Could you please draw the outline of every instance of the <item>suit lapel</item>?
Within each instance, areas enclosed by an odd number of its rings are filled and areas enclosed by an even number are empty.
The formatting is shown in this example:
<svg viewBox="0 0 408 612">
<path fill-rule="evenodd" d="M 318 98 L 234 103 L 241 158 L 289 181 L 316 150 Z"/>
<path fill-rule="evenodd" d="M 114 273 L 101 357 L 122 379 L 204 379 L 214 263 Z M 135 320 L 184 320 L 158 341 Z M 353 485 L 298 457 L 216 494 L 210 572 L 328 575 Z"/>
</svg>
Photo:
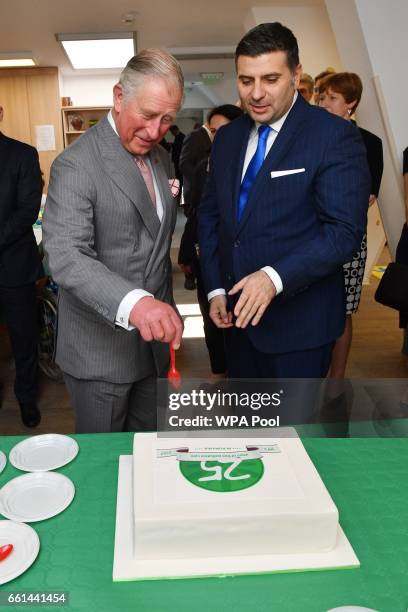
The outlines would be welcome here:
<svg viewBox="0 0 408 612">
<path fill-rule="evenodd" d="M 163 207 L 163 214 L 162 225 L 167 221 L 170 215 L 169 214 L 174 203 L 169 184 L 168 178 L 160 159 L 159 155 L 154 148 L 150 155 L 150 160 L 157 186 L 158 186 Z"/>
<path fill-rule="evenodd" d="M 145 271 L 146 278 L 149 274 L 156 257 L 157 252 L 161 247 L 163 243 L 162 236 L 167 236 L 171 229 L 172 213 L 175 202 L 173 198 L 169 187 L 168 178 L 160 159 L 159 155 L 154 148 L 150 155 L 150 160 L 157 186 L 159 190 L 163 208 L 163 217 L 160 225 L 160 229 L 157 235 L 155 245 Z"/>
<path fill-rule="evenodd" d="M 270 172 L 274 169 L 278 169 L 280 162 L 292 147 L 296 147 L 296 142 L 300 133 L 304 128 L 307 121 L 307 104 L 299 94 L 298 97 L 276 138 L 254 182 L 246 205 L 241 219 L 237 227 L 237 234 L 241 231 L 265 187 L 265 181 L 270 181 Z M 242 167 L 240 177 L 242 173 Z"/>
<path fill-rule="evenodd" d="M 120 190 L 129 198 L 138 210 L 143 221 L 153 239 L 156 240 L 160 230 L 160 221 L 152 204 L 151 199 L 142 176 L 138 170 L 133 156 L 125 149 L 109 123 L 106 117 L 97 124 L 96 129 L 98 132 L 98 144 L 105 167 L 107 173 Z"/>
</svg>

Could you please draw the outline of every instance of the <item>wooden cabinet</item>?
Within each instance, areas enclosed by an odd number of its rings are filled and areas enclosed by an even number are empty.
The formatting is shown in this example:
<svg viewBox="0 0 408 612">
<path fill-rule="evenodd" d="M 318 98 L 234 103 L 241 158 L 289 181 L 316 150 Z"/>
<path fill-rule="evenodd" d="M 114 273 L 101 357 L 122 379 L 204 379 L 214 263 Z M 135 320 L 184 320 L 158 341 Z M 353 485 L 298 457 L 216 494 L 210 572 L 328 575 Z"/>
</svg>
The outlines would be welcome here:
<svg viewBox="0 0 408 612">
<path fill-rule="evenodd" d="M 61 108 L 64 140 L 64 146 L 66 147 L 87 130 L 94 125 L 109 112 L 110 107 L 85 107 L 67 106 Z"/>
<path fill-rule="evenodd" d="M 1 131 L 6 135 L 37 147 L 37 128 L 43 126 L 52 126 L 55 134 L 55 150 L 39 150 L 40 167 L 44 173 L 45 192 L 47 188 L 51 164 L 55 158 L 63 150 L 63 137 L 60 118 L 60 97 L 58 79 L 58 70 L 54 67 L 48 67 L 40 68 L 25 68 L 0 69 L 0 103 L 4 109 L 4 118 L 0 126 Z"/>
</svg>

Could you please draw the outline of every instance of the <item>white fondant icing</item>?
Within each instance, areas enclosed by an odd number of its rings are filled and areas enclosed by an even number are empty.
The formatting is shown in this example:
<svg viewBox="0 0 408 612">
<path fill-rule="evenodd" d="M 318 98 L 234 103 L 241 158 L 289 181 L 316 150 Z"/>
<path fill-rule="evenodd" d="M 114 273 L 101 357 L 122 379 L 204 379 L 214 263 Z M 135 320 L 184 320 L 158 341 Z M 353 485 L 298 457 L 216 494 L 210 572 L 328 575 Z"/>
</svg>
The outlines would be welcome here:
<svg viewBox="0 0 408 612">
<path fill-rule="evenodd" d="M 158 438 L 156 434 L 139 433 L 134 436 L 133 470 L 134 549 L 135 559 L 173 559 L 226 556 L 301 553 L 320 553 L 333 550 L 338 530 L 338 511 L 299 439 L 294 438 L 267 439 L 262 437 L 245 440 L 226 438 L 185 438 L 181 440 Z M 247 444 L 252 447 L 278 444 L 279 452 L 261 454 L 264 470 L 260 480 L 248 488 L 231 492 L 217 492 L 207 490 L 190 482 L 181 472 L 179 461 L 185 451 L 206 453 L 206 449 L 246 449 Z M 210 463 L 205 465 L 202 478 L 214 473 L 218 479 L 220 472 Z M 167 453 L 162 451 L 183 448 L 181 453 Z M 238 481 L 239 477 L 230 471 L 230 477 Z"/>
</svg>

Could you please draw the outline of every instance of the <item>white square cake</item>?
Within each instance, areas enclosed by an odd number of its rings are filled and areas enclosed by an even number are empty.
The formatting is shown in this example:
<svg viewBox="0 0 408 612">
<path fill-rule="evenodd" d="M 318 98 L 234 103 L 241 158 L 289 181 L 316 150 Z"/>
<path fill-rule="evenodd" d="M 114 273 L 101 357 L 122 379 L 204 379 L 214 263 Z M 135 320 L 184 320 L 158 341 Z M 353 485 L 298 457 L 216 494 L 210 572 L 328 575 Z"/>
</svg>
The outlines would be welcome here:
<svg viewBox="0 0 408 612">
<path fill-rule="evenodd" d="M 338 529 L 338 511 L 300 440 L 296 438 L 192 438 L 177 439 L 158 438 L 157 434 L 141 433 L 134 436 L 133 463 L 133 495 L 134 559 L 177 559 L 282 553 L 319 553 L 329 551 L 335 547 Z"/>
</svg>

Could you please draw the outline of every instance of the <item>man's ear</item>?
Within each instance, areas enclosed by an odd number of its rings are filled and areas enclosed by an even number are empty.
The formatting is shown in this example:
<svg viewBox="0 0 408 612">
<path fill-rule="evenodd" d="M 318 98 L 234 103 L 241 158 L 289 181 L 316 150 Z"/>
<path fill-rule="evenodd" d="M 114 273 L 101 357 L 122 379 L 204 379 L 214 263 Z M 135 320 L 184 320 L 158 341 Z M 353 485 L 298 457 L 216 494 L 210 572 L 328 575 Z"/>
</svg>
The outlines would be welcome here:
<svg viewBox="0 0 408 612">
<path fill-rule="evenodd" d="M 116 112 L 120 112 L 120 111 L 123 106 L 123 88 L 121 83 L 118 83 L 114 85 L 113 92 L 113 105 L 114 109 Z"/>
<path fill-rule="evenodd" d="M 292 78 L 292 83 L 294 86 L 297 90 L 300 84 L 300 80 L 302 73 L 302 66 L 303 65 L 299 64 L 298 65 L 296 68 Z"/>
</svg>

